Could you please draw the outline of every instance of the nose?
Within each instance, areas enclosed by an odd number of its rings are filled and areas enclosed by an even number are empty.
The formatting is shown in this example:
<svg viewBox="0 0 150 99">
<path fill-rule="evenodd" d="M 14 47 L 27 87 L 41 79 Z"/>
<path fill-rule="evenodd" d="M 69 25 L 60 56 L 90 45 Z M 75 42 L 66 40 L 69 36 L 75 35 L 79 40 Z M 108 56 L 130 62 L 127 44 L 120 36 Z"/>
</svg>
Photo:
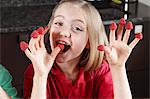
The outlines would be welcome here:
<svg viewBox="0 0 150 99">
<path fill-rule="evenodd" d="M 69 31 L 65 30 L 61 31 L 60 30 L 60 35 L 61 35 L 65 37 L 71 37 L 71 33 Z"/>
</svg>

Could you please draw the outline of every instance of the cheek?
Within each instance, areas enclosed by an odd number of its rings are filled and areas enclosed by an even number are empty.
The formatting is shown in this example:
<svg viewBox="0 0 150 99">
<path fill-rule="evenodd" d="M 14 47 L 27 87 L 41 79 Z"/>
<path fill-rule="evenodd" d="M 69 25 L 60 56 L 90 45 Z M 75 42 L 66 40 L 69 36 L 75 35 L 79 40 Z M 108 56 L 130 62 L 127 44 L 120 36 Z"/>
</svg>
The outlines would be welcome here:
<svg viewBox="0 0 150 99">
<path fill-rule="evenodd" d="M 78 50 L 82 50 L 80 51 L 82 52 L 84 48 L 85 48 L 88 41 L 88 37 L 86 35 L 83 35 L 79 36 L 74 37 L 76 36 L 74 36 L 73 40 L 74 44 L 73 42 L 74 46 L 73 45 L 74 49 Z"/>
</svg>

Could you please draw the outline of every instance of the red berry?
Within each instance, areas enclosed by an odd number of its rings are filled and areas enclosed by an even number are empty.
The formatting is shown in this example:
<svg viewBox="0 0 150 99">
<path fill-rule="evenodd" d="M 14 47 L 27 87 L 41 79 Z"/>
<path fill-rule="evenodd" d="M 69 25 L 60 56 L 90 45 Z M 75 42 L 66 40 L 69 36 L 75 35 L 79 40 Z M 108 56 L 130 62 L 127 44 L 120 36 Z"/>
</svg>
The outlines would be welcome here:
<svg viewBox="0 0 150 99">
<path fill-rule="evenodd" d="M 137 38 L 141 40 L 143 37 L 142 33 L 136 33 L 135 36 L 135 38 Z"/>
<path fill-rule="evenodd" d="M 39 34 L 37 30 L 35 30 L 31 33 L 30 37 L 37 38 Z"/>
<path fill-rule="evenodd" d="M 126 22 L 124 18 L 122 18 L 120 19 L 118 24 L 123 26 L 124 24 L 125 26 Z"/>
<path fill-rule="evenodd" d="M 100 51 L 104 51 L 104 45 L 99 45 L 97 49 Z"/>
<path fill-rule="evenodd" d="M 42 34 L 40 35 L 44 34 L 44 28 L 43 27 L 40 27 L 36 30 L 40 33 L 38 34 Z"/>
<path fill-rule="evenodd" d="M 22 51 L 26 51 L 24 50 L 28 49 L 28 44 L 26 42 L 22 41 L 20 43 L 20 47 Z"/>
<path fill-rule="evenodd" d="M 115 22 L 112 22 L 109 27 L 110 30 L 116 30 L 117 28 L 117 26 Z"/>
<path fill-rule="evenodd" d="M 58 44 L 59 48 L 60 46 L 61 51 L 64 50 L 65 46 L 62 44 Z"/>
<path fill-rule="evenodd" d="M 132 30 L 133 29 L 133 25 L 132 22 L 128 22 L 126 25 L 126 29 L 128 30 Z"/>
</svg>

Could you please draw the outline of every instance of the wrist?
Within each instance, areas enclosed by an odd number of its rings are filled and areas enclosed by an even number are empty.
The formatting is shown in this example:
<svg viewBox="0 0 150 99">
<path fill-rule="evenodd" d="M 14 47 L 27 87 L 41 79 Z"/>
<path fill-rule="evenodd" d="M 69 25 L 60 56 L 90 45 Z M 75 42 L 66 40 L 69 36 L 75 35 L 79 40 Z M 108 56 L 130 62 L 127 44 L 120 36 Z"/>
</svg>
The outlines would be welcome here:
<svg viewBox="0 0 150 99">
<path fill-rule="evenodd" d="M 40 75 L 34 75 L 33 79 L 37 81 L 46 81 L 48 76 L 46 75 L 38 76 Z"/>
<path fill-rule="evenodd" d="M 118 71 L 126 70 L 125 65 L 126 64 L 117 64 L 115 65 L 110 65 L 110 69 L 113 70 L 120 70 Z"/>
</svg>

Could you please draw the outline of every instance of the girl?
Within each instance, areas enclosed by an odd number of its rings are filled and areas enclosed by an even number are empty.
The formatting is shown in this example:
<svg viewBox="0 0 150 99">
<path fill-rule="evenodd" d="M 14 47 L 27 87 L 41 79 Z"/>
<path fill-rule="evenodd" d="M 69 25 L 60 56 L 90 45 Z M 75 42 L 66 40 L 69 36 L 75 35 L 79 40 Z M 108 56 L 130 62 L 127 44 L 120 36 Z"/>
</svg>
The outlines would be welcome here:
<svg viewBox="0 0 150 99">
<path fill-rule="evenodd" d="M 131 24 L 129 24 L 129 28 L 125 28 L 127 29 L 122 40 L 122 29 L 117 35 L 117 39 L 115 36 L 116 24 L 112 22 L 108 43 L 101 18 L 97 10 L 89 3 L 83 0 L 62 0 L 55 8 L 52 14 L 51 19 L 46 29 L 40 28 L 32 32 L 30 41 L 29 42 L 29 46 L 27 43 L 23 42 L 20 43 L 21 48 L 32 62 L 27 69 L 25 73 L 24 86 L 24 97 L 27 98 L 31 97 L 36 99 L 41 98 L 41 99 L 52 98 L 99 98 L 104 99 L 121 98 L 128 99 L 132 98 L 126 74 L 125 63 L 135 45 L 139 42 L 139 36 L 132 41 L 128 46 L 127 44 L 129 36 Z M 49 37 L 51 52 L 52 53 L 48 53 L 45 47 L 44 40 L 44 35 L 47 31 L 50 36 Z M 100 51 L 97 50 L 97 47 L 100 43 L 99 49 Z"/>
</svg>

